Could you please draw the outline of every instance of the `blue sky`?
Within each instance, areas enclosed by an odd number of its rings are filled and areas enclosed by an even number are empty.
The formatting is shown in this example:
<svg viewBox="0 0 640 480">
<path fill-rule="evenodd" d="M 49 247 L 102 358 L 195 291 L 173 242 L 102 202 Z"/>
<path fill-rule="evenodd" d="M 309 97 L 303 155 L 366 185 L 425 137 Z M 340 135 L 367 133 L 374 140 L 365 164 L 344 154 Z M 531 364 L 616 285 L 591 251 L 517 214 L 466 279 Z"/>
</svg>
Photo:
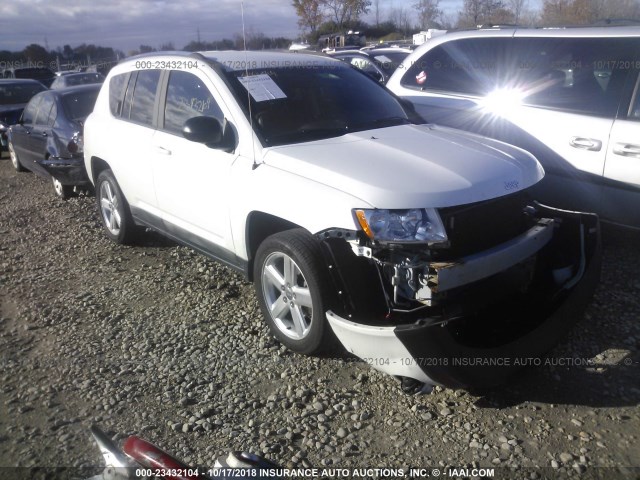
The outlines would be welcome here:
<svg viewBox="0 0 640 480">
<path fill-rule="evenodd" d="M 144 44 L 158 47 L 163 43 L 172 42 L 178 49 L 195 39 L 198 28 L 203 41 L 230 38 L 242 31 L 241 10 L 241 0 L 64 0 L 10 0 L 2 2 L 0 9 L 0 50 L 19 51 L 32 42 L 44 45 L 46 40 L 50 49 L 68 44 L 73 47 L 83 43 L 114 47 L 126 52 Z M 246 28 L 250 31 L 261 32 L 268 36 L 282 36 L 292 38 L 298 37 L 297 19 L 290 0 L 245 0 L 244 4 Z M 401 7 L 410 9 L 416 0 L 380 0 L 381 19 L 386 19 L 389 9 Z M 462 0 L 440 0 L 440 8 L 455 17 L 462 4 Z M 366 19 L 372 21 L 373 15 Z"/>
</svg>

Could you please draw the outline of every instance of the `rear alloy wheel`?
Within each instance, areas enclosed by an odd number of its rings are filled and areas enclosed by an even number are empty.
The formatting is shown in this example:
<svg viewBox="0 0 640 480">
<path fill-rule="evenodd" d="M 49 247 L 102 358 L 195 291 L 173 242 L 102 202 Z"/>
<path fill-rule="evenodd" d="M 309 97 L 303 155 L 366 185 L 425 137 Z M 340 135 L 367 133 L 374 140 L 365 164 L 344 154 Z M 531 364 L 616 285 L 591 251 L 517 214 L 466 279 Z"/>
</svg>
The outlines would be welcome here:
<svg viewBox="0 0 640 480">
<path fill-rule="evenodd" d="M 111 170 L 104 170 L 98 176 L 96 183 L 96 198 L 101 220 L 107 236 L 113 241 L 120 244 L 129 244 L 134 240 L 136 232 L 136 226 L 131 215 L 128 204 L 118 184 L 115 179 Z"/>
<path fill-rule="evenodd" d="M 70 198 L 73 194 L 73 186 L 68 185 L 64 185 L 58 180 L 54 177 L 52 177 L 52 181 L 55 194 L 60 198 L 64 200 Z"/>
<path fill-rule="evenodd" d="M 296 229 L 272 235 L 263 242 L 258 250 L 254 267 L 254 275 L 255 287 L 261 309 L 274 336 L 284 345 L 290 349 L 299 353 L 309 354 L 328 349 L 335 343 L 335 338 L 325 318 L 325 313 L 329 309 L 330 283 L 317 240 L 304 230 Z"/>
<path fill-rule="evenodd" d="M 17 172 L 23 172 L 27 170 L 22 166 L 22 165 L 14 148 L 12 142 L 8 142 L 8 148 L 10 156 L 11 161 L 14 168 Z"/>
</svg>

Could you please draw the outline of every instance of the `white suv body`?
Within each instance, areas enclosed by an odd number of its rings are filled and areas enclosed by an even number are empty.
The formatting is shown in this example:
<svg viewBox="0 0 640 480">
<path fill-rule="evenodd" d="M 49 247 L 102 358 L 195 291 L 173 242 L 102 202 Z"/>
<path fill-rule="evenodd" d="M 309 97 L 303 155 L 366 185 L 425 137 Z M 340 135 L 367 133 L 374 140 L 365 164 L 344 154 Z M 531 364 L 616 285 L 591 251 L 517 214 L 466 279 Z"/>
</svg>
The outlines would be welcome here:
<svg viewBox="0 0 640 480">
<path fill-rule="evenodd" d="M 503 28 L 450 33 L 431 40 L 415 50 L 389 80 L 387 87 L 397 95 L 413 103 L 418 113 L 430 122 L 470 131 L 516 145 L 534 154 L 544 167 L 547 176 L 536 188 L 536 197 L 544 202 L 565 208 L 596 212 L 605 221 L 640 229 L 640 209 L 634 208 L 640 198 L 640 27 L 583 27 L 552 29 L 525 29 Z"/>
<path fill-rule="evenodd" d="M 346 349 L 386 372 L 415 382 L 456 386 L 486 385 L 503 381 L 515 368 L 495 369 L 478 364 L 453 365 L 453 356 L 509 356 L 539 353 L 549 348 L 570 325 L 584 307 L 597 282 L 599 267 L 598 221 L 595 215 L 565 212 L 532 203 L 527 192 L 544 177 L 543 170 L 533 156 L 516 147 L 451 129 L 413 123 L 414 114 L 380 85 L 341 62 L 316 56 L 245 52 L 205 52 L 201 54 L 164 53 L 128 59 L 111 70 L 85 127 L 85 165 L 95 186 L 98 206 L 107 235 L 116 242 L 130 243 L 137 225 L 150 227 L 240 271 L 255 282 L 258 300 L 272 333 L 289 348 L 307 354 L 326 347 L 337 337 Z M 504 319 L 505 306 L 515 307 L 523 300 L 522 310 Z M 526 301 L 544 307 L 531 316 Z M 414 360 L 431 356 L 440 358 L 439 363 Z M 474 330 L 484 322 L 482 342 Z M 531 325 L 508 334 L 519 323 Z"/>
</svg>

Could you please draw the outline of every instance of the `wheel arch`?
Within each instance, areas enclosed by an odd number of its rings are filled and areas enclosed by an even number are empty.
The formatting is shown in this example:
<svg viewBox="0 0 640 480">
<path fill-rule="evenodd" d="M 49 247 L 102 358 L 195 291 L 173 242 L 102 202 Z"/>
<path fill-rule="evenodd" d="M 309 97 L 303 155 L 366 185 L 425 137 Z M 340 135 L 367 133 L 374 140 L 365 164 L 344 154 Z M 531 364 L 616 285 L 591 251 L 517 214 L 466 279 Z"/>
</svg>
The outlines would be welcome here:
<svg viewBox="0 0 640 480">
<path fill-rule="evenodd" d="M 93 184 L 95 184 L 100 173 L 105 170 L 110 168 L 109 164 L 104 160 L 96 156 L 92 156 L 90 164 L 91 168 L 91 175 L 90 177 Z"/>
<path fill-rule="evenodd" d="M 245 243 L 247 250 L 247 259 L 248 257 L 247 272 L 248 280 L 253 282 L 253 265 L 257 251 L 261 243 L 268 237 L 276 233 L 301 227 L 294 223 L 276 216 L 260 211 L 253 211 L 247 217 L 245 233 Z"/>
</svg>

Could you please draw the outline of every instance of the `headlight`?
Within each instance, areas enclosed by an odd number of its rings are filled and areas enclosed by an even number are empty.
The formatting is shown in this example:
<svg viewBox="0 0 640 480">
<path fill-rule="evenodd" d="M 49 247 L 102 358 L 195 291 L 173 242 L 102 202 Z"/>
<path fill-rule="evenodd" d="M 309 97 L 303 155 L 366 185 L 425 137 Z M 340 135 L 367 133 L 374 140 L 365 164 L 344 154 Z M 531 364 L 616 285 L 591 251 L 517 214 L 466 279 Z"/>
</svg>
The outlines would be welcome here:
<svg viewBox="0 0 640 480">
<path fill-rule="evenodd" d="M 447 241 L 447 235 L 440 217 L 435 209 L 420 209 L 398 210 L 374 209 L 359 209 L 354 211 L 357 223 L 369 238 L 380 242 L 419 243 L 442 243 Z"/>
<path fill-rule="evenodd" d="M 5 133 L 8 129 L 8 125 L 7 125 L 2 122 L 0 122 L 0 131 L 1 133 Z"/>
</svg>

